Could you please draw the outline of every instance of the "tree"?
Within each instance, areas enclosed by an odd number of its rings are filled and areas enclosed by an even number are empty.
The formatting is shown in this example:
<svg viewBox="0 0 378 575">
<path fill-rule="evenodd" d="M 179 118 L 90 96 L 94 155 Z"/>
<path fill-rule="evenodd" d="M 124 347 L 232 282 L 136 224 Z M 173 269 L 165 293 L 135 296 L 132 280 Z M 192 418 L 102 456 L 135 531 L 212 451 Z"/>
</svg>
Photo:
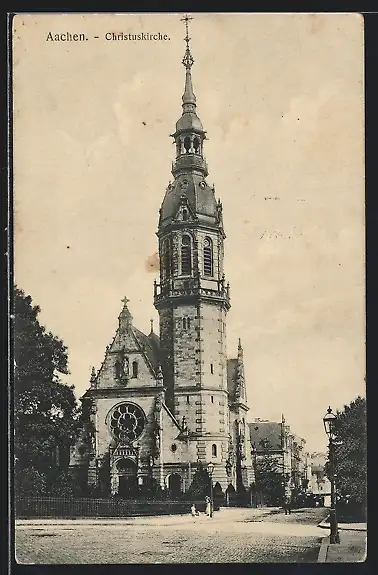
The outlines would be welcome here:
<svg viewBox="0 0 378 575">
<path fill-rule="evenodd" d="M 187 497 L 191 500 L 204 500 L 206 496 L 210 496 L 210 489 L 211 485 L 210 481 L 210 477 L 206 469 L 204 469 L 203 465 L 199 463 L 198 467 L 193 477 L 193 479 L 188 491 L 184 496 Z"/>
<path fill-rule="evenodd" d="M 275 458 L 268 454 L 256 459 L 255 471 L 256 490 L 264 494 L 264 495 L 271 504 L 277 504 L 282 500 L 284 492 L 284 477 L 282 473 L 276 469 L 278 464 Z"/>
<path fill-rule="evenodd" d="M 367 460 L 366 403 L 366 399 L 359 396 L 348 405 L 345 405 L 343 411 L 337 411 L 336 435 L 335 444 L 335 459 L 334 457 L 337 490 L 338 494 L 344 499 L 349 499 L 350 502 L 356 505 L 365 506 L 366 502 Z M 329 461 L 327 461 L 325 471 L 329 473 Z"/>
<path fill-rule="evenodd" d="M 14 324 L 14 425 L 15 489 L 17 495 L 55 494 L 72 493 L 73 488 L 68 477 L 69 449 L 75 439 L 80 423 L 80 415 L 72 386 L 64 385 L 59 376 L 68 373 L 67 360 L 67 349 L 61 340 L 45 329 L 38 320 L 39 306 L 31 304 L 33 299 L 15 285 L 13 306 Z"/>
</svg>

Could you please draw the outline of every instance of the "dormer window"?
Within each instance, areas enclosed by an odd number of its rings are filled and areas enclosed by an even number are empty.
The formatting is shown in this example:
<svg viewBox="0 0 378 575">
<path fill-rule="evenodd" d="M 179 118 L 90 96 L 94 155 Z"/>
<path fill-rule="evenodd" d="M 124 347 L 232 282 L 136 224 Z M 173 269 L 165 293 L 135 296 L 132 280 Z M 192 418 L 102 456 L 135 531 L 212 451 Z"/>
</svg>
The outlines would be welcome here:
<svg viewBox="0 0 378 575">
<path fill-rule="evenodd" d="M 212 240 L 208 237 L 206 237 L 204 241 L 203 256 L 203 261 L 204 275 L 207 276 L 213 276 L 213 247 Z"/>
<path fill-rule="evenodd" d="M 187 235 L 182 236 L 181 249 L 181 275 L 191 275 L 192 269 L 191 238 Z"/>
<path fill-rule="evenodd" d="M 133 378 L 137 378 L 138 376 L 138 363 L 137 361 L 133 361 L 132 366 L 132 376 Z"/>
<path fill-rule="evenodd" d="M 185 208 L 182 213 L 182 215 L 183 221 L 187 221 L 188 219 L 188 212 Z"/>
</svg>

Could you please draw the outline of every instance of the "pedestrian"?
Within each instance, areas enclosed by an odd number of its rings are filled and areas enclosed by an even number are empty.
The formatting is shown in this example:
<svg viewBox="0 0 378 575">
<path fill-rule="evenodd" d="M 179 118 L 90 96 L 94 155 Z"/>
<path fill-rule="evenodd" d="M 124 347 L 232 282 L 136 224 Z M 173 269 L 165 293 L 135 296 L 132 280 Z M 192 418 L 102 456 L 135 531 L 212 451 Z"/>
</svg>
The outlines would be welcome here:
<svg viewBox="0 0 378 575">
<path fill-rule="evenodd" d="M 285 515 L 289 514 L 290 516 L 291 512 L 291 500 L 290 496 L 285 496 L 283 506 L 285 513 Z"/>
<path fill-rule="evenodd" d="M 196 508 L 195 504 L 193 503 L 191 506 L 191 513 L 192 517 L 198 516 L 199 514 L 199 513 Z"/>
<path fill-rule="evenodd" d="M 210 516 L 211 512 L 211 504 L 210 499 L 207 495 L 205 498 L 206 506 L 206 507 L 205 511 L 206 515 Z"/>
</svg>

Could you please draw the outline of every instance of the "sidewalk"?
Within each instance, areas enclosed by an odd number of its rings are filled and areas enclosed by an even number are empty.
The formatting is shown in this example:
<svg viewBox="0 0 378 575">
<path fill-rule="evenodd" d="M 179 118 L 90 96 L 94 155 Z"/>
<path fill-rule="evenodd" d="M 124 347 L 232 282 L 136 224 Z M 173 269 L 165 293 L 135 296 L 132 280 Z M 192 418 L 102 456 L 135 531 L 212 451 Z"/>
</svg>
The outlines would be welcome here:
<svg viewBox="0 0 378 575">
<path fill-rule="evenodd" d="M 69 518 L 65 519 L 59 518 L 47 518 L 39 519 L 35 518 L 27 519 L 15 519 L 15 527 L 25 527 L 58 526 L 63 527 L 71 525 L 96 526 L 100 525 L 131 524 L 170 525 L 178 525 L 189 522 L 198 521 L 204 521 L 221 522 L 242 519 L 246 509 L 234 508 L 223 508 L 219 511 L 214 512 L 213 518 L 209 518 L 206 514 L 202 513 L 196 518 L 191 517 L 190 513 L 170 515 L 144 516 L 123 517 L 109 518 L 94 517 L 90 518 Z M 255 517 L 261 517 L 272 513 L 272 508 L 267 509 L 249 509 L 249 512 Z"/>
<path fill-rule="evenodd" d="M 367 554 L 367 523 L 361 523 L 357 524 L 338 524 L 340 539 L 340 544 L 330 544 L 328 536 L 323 539 L 320 549 L 318 559 L 318 563 L 356 563 L 365 561 Z M 329 529 L 329 523 L 322 521 L 318 527 Z"/>
</svg>

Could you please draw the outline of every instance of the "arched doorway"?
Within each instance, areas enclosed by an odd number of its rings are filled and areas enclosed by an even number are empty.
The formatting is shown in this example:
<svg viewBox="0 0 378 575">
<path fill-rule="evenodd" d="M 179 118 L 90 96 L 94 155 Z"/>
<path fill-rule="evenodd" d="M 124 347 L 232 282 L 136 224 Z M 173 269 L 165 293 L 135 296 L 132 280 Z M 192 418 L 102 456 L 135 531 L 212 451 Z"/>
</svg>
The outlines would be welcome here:
<svg viewBox="0 0 378 575">
<path fill-rule="evenodd" d="M 137 465 L 133 460 L 129 459 L 122 459 L 117 462 L 116 467 L 118 475 L 119 480 L 118 487 L 118 495 L 123 498 L 130 499 L 136 497 L 137 493 Z"/>
<path fill-rule="evenodd" d="M 181 488 L 182 480 L 180 475 L 176 473 L 172 473 L 172 474 L 168 476 L 168 489 L 172 498 L 179 497 L 181 493 Z"/>
</svg>

